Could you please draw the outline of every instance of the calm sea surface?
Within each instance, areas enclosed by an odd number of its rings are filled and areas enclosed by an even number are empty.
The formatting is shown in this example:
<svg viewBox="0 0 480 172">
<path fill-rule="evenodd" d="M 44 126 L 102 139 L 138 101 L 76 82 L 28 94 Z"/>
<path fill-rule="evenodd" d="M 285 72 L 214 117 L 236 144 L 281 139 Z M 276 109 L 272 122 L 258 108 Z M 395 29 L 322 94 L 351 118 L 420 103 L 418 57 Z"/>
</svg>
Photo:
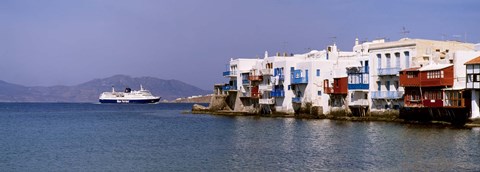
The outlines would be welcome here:
<svg viewBox="0 0 480 172">
<path fill-rule="evenodd" d="M 0 103 L 0 171 L 7 171 L 333 171 L 480 171 L 480 129 L 455 129 L 446 127 L 376 122 L 355 122 L 324 120 L 304 120 L 279 118 L 235 117 L 183 114 L 182 111 L 191 109 L 191 104 L 121 105 L 42 103 Z"/>
</svg>

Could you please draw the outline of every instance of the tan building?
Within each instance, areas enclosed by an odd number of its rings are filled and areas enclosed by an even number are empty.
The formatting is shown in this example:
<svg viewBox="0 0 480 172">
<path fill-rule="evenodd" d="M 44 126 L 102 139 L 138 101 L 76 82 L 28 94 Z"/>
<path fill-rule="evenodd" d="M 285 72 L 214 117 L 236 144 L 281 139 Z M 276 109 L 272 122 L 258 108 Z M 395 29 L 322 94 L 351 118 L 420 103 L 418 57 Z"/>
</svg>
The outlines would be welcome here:
<svg viewBox="0 0 480 172">
<path fill-rule="evenodd" d="M 370 81 L 371 111 L 383 111 L 391 109 L 397 109 L 403 106 L 403 99 L 404 89 L 399 86 L 399 71 L 410 68 L 425 66 L 429 64 L 454 64 L 454 52 L 462 50 L 466 51 L 474 49 L 474 44 L 458 42 L 456 41 L 441 41 L 418 39 L 411 39 L 405 38 L 400 40 L 391 42 L 386 42 L 383 40 L 375 40 L 369 47 L 369 51 L 371 64 L 370 71 Z"/>
</svg>

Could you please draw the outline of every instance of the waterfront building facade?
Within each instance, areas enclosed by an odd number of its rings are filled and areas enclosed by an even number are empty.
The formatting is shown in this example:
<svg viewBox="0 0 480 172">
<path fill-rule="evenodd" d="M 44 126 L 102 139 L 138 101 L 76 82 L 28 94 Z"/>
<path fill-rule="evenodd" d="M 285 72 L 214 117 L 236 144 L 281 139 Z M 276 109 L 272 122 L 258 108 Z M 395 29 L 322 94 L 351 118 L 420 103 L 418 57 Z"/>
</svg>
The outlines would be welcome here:
<svg viewBox="0 0 480 172">
<path fill-rule="evenodd" d="M 360 44 L 358 43 L 358 39 L 356 39 L 355 44 L 353 48 L 353 52 L 355 53 L 355 63 L 346 67 L 348 79 L 348 92 L 349 100 L 348 104 L 350 112 L 355 116 L 365 116 L 369 112 L 371 101 L 369 92 L 370 74 L 370 65 L 371 61 L 369 55 L 369 46 L 372 42 L 367 42 Z"/>
<path fill-rule="evenodd" d="M 223 75 L 229 79 L 228 83 L 215 86 L 216 92 L 228 95 L 226 101 L 232 110 L 240 112 L 269 113 L 276 112 L 289 114 L 300 113 L 311 113 L 314 106 L 319 113 L 327 114 L 337 110 L 359 116 L 363 116 L 372 112 L 382 112 L 399 109 L 404 106 L 409 107 L 456 106 L 465 107 L 470 104 L 469 96 L 465 96 L 466 73 L 462 65 L 473 57 L 475 53 L 472 54 L 473 44 L 463 43 L 452 41 L 438 41 L 406 38 L 398 41 L 388 42 L 382 40 L 360 43 L 356 40 L 352 51 L 339 51 L 336 45 L 332 45 L 321 51 L 315 50 L 302 54 L 288 54 L 283 52 L 270 57 L 266 51 L 263 58 L 251 59 L 232 59 Z"/>
<path fill-rule="evenodd" d="M 383 40 L 375 40 L 369 47 L 369 53 L 373 66 L 370 70 L 370 96 L 372 100 L 371 109 L 373 111 L 384 111 L 393 109 L 396 110 L 403 106 L 404 102 L 403 98 L 405 90 L 399 84 L 399 71 L 416 67 L 422 67 L 431 64 L 453 64 L 453 52 L 461 50 L 473 50 L 473 44 L 464 43 L 453 41 L 439 41 L 419 39 L 411 39 L 405 38 L 398 41 L 386 42 Z"/>
<path fill-rule="evenodd" d="M 471 102 L 469 102 L 471 106 L 471 118 L 480 118 L 480 44 L 477 44 L 476 52 L 472 53 L 473 52 L 466 52 L 471 56 L 475 56 L 477 57 L 473 58 L 465 63 L 466 67 L 466 77 L 465 86 L 468 91 L 470 91 L 470 94 Z"/>
</svg>

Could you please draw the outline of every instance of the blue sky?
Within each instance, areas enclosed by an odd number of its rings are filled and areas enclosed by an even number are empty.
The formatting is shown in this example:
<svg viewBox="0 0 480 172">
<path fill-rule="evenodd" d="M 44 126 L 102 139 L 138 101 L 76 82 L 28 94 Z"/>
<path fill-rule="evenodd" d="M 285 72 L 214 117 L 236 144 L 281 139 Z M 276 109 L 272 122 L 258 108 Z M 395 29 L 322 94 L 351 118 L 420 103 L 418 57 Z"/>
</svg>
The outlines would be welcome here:
<svg viewBox="0 0 480 172">
<path fill-rule="evenodd" d="M 363 41 L 378 38 L 397 40 L 404 36 L 400 33 L 404 27 L 411 32 L 407 36 L 412 38 L 461 40 L 476 43 L 480 43 L 480 1 L 472 0 L 455 1 L 439 0 L 403 0 L 394 1 L 372 0 L 341 0 L 337 1 L 315 0 L 113 0 L 0 0 L 0 80 L 30 86 L 73 85 L 97 78 L 108 77 L 117 74 L 124 74 L 132 76 L 150 76 L 165 79 L 177 79 L 210 90 L 213 84 L 227 81 L 221 76 L 230 58 L 246 57 L 250 58 L 261 57 L 266 50 L 272 54 L 278 52 L 302 53 L 310 49 L 323 49 L 334 41 L 343 50 L 351 50 L 356 37 Z"/>
</svg>

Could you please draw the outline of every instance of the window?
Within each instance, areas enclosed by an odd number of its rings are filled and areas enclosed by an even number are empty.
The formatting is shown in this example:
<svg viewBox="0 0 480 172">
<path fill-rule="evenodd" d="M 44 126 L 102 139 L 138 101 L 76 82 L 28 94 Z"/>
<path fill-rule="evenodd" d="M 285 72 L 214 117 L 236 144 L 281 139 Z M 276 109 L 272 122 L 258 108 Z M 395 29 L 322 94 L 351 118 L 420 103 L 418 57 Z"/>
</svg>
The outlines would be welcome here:
<svg viewBox="0 0 480 172">
<path fill-rule="evenodd" d="M 321 96 L 323 94 L 321 93 L 323 92 L 319 91 L 317 92 L 318 96 Z"/>
<path fill-rule="evenodd" d="M 480 82 L 480 74 L 475 74 L 473 77 L 473 82 Z"/>
<path fill-rule="evenodd" d="M 418 72 L 416 72 L 408 71 L 407 74 L 407 78 L 417 78 L 418 76 Z"/>
<path fill-rule="evenodd" d="M 385 83 L 386 89 L 388 91 L 390 91 L 390 81 L 386 81 L 386 85 Z"/>
<path fill-rule="evenodd" d="M 367 60 L 365 60 L 364 67 L 364 71 L 362 72 L 366 73 L 369 73 L 369 61 Z"/>
<path fill-rule="evenodd" d="M 391 68 L 391 58 L 389 57 L 391 57 L 389 53 L 387 53 L 386 55 L 385 53 L 386 59 L 386 68 Z"/>
<path fill-rule="evenodd" d="M 377 81 L 378 92 L 379 91 L 381 91 L 381 81 Z"/>
<path fill-rule="evenodd" d="M 409 68 L 410 66 L 409 65 L 411 64 L 409 63 L 410 61 L 409 57 L 410 59 L 409 52 L 407 51 L 404 52 L 405 62 L 405 68 Z"/>
<path fill-rule="evenodd" d="M 396 62 L 395 60 L 396 65 L 395 63 L 396 68 L 400 68 L 400 53 L 396 52 L 398 53 L 393 54 L 395 55 L 395 58 Z"/>
<path fill-rule="evenodd" d="M 382 63 L 381 54 L 377 54 L 377 68 L 380 69 L 381 69 Z"/>
<path fill-rule="evenodd" d="M 316 76 L 320 76 L 320 69 L 317 69 L 316 72 Z"/>
<path fill-rule="evenodd" d="M 433 79 L 440 78 L 444 78 L 444 72 L 439 70 L 434 70 L 436 71 L 428 71 L 427 74 L 427 79 Z"/>
<path fill-rule="evenodd" d="M 473 76 L 475 76 L 471 74 L 467 74 L 467 82 L 473 82 Z"/>
</svg>

